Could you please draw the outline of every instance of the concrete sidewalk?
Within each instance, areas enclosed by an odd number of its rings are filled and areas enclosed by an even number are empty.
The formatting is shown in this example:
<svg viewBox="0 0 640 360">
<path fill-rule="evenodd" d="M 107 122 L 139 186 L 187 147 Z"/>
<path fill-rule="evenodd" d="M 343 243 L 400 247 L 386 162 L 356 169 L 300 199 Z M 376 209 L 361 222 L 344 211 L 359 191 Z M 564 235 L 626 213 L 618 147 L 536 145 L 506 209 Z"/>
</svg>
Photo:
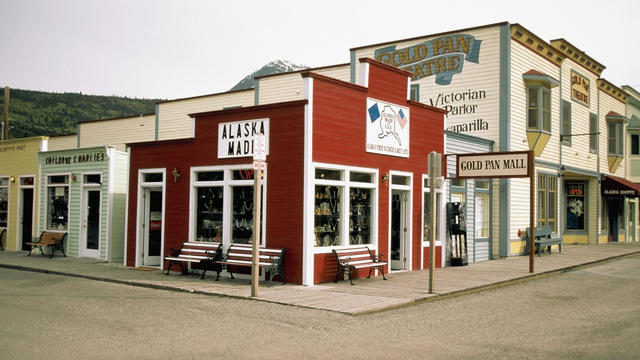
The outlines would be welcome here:
<svg viewBox="0 0 640 360">
<path fill-rule="evenodd" d="M 19 270 L 49 273 L 138 286 L 211 295 L 235 297 L 338 312 L 354 315 L 379 311 L 449 296 L 456 296 L 555 274 L 620 258 L 640 254 L 640 243 L 623 243 L 598 245 L 563 245 L 562 253 L 554 251 L 552 255 L 535 256 L 535 273 L 529 273 L 529 256 L 518 256 L 471 264 L 467 266 L 436 269 L 434 294 L 428 294 L 429 271 L 396 272 L 387 275 L 388 280 L 384 281 L 381 276 L 354 280 L 355 285 L 351 286 L 348 281 L 307 286 L 261 282 L 257 298 L 250 297 L 250 281 L 246 279 L 231 279 L 224 277 L 219 281 L 213 281 L 216 272 L 202 280 L 196 275 L 185 276 L 175 272 L 168 276 L 158 269 L 134 269 L 89 259 L 56 256 L 52 259 L 39 255 L 25 256 L 26 252 L 14 252 L 0 251 L 0 267 Z"/>
</svg>

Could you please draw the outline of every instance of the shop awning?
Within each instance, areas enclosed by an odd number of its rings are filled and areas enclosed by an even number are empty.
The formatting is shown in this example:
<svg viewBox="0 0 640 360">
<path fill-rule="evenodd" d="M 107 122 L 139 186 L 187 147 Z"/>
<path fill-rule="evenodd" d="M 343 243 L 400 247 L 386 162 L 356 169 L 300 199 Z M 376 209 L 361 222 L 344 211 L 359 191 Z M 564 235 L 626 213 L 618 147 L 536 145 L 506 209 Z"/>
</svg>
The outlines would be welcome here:
<svg viewBox="0 0 640 360">
<path fill-rule="evenodd" d="M 603 196 L 615 197 L 613 196 L 640 197 L 640 185 L 632 182 L 623 178 L 606 175 L 604 180 L 601 186 L 601 192 Z"/>
</svg>

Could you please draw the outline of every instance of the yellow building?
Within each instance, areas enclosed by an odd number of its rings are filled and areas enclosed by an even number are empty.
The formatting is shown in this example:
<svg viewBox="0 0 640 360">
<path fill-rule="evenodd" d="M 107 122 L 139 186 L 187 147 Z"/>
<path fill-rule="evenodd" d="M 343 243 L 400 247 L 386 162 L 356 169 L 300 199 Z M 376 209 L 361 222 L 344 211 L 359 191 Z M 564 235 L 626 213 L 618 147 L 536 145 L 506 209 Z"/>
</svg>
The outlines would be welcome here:
<svg viewBox="0 0 640 360">
<path fill-rule="evenodd" d="M 37 218 L 38 214 L 37 210 L 39 186 L 38 152 L 47 150 L 48 137 L 33 137 L 20 139 L 0 141 L 0 232 L 6 228 L 6 233 L 2 239 L 2 247 L 6 250 L 13 251 L 25 249 L 24 243 L 31 241 L 36 234 Z"/>
</svg>

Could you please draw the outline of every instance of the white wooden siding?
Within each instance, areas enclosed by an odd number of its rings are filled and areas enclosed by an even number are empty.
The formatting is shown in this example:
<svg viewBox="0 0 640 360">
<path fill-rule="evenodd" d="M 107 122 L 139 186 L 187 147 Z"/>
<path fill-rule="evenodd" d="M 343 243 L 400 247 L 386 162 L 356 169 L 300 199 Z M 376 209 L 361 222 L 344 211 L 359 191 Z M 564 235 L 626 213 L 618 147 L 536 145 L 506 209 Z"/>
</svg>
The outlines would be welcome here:
<svg viewBox="0 0 640 360">
<path fill-rule="evenodd" d="M 99 146 L 113 145 L 119 150 L 124 150 L 126 143 L 153 141 L 155 138 L 155 115 L 148 115 L 134 116 L 125 118 L 111 119 L 81 123 L 79 124 L 80 138 L 80 148 Z"/>
<path fill-rule="evenodd" d="M 276 76 L 271 76 L 259 79 L 258 90 L 258 101 L 260 105 L 279 102 L 297 100 L 303 100 L 303 80 L 299 72 L 289 73 Z"/>
<path fill-rule="evenodd" d="M 518 151 L 529 150 L 529 145 L 527 139 L 527 100 L 526 85 L 523 79 L 523 75 L 530 70 L 535 70 L 546 74 L 556 80 L 560 80 L 560 70 L 558 66 L 546 60 L 518 42 L 511 40 L 511 73 L 510 83 L 511 87 L 510 110 L 510 151 Z M 560 107 L 560 88 L 551 88 L 551 136 L 542 153 L 537 159 L 558 163 L 559 159 Z"/>
<path fill-rule="evenodd" d="M 598 97 L 597 76 L 584 68 L 569 58 L 563 62 L 562 68 L 561 81 L 562 99 L 571 103 L 571 132 L 573 135 L 590 133 L 589 122 L 590 113 L 598 114 Z M 584 136 L 572 136 L 570 140 L 572 145 L 562 145 L 562 161 L 565 165 L 595 172 L 598 168 L 597 156 L 589 151 L 589 136 Z M 590 104 L 587 106 L 577 101 L 572 100 L 572 70 L 590 80 L 589 90 Z"/>
<path fill-rule="evenodd" d="M 75 149 L 77 146 L 77 135 L 73 134 L 74 135 L 70 135 L 54 136 L 49 138 L 48 141 L 47 151 L 66 150 L 71 149 Z"/>
<path fill-rule="evenodd" d="M 225 108 L 241 106 L 244 107 L 253 106 L 255 101 L 253 88 L 247 90 L 228 93 L 215 94 L 207 96 L 164 102 L 158 104 L 158 140 L 163 140 L 193 137 L 193 119 L 187 114 L 202 112 L 220 110 Z"/>
<path fill-rule="evenodd" d="M 624 158 L 614 173 L 610 173 L 608 163 L 608 123 L 606 119 L 607 114 L 612 111 L 621 115 L 626 114 L 625 104 L 621 102 L 605 92 L 598 89 L 598 93 L 600 101 L 599 111 L 600 129 L 600 134 L 599 138 L 600 146 L 599 156 L 600 154 L 601 167 L 600 171 L 606 173 L 625 178 L 626 174 L 626 162 Z M 625 142 L 624 146 L 626 146 L 627 138 L 625 124 L 623 134 L 623 138 Z M 630 153 L 623 153 L 623 156 L 627 157 Z"/>
</svg>

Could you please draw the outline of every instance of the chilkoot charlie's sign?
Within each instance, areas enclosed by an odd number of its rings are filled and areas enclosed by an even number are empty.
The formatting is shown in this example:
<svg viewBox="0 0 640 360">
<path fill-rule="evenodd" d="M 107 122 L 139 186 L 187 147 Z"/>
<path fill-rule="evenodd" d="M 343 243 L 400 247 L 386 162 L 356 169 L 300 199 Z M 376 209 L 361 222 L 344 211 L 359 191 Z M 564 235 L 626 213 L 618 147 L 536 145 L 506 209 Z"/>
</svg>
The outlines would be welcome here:
<svg viewBox="0 0 640 360">
<path fill-rule="evenodd" d="M 229 158 L 248 157 L 253 156 L 254 148 L 254 137 L 259 134 L 264 135 L 266 139 L 265 146 L 266 154 L 269 155 L 269 118 L 263 118 L 261 119 L 256 119 L 222 123 L 218 124 L 218 158 Z"/>
</svg>

